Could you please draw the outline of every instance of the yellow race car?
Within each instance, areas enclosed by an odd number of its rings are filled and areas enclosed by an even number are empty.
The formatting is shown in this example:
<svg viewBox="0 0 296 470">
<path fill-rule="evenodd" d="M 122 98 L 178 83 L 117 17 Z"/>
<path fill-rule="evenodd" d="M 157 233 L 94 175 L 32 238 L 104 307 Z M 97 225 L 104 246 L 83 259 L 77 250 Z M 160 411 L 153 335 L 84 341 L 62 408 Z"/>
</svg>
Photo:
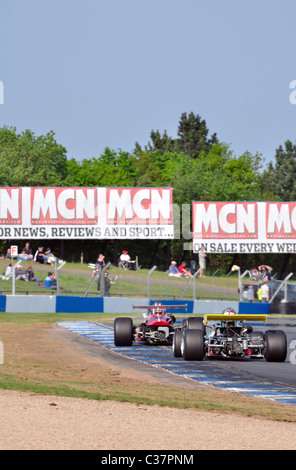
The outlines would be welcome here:
<svg viewBox="0 0 296 470">
<path fill-rule="evenodd" d="M 284 331 L 280 330 L 268 330 L 264 333 L 261 331 L 253 331 L 253 327 L 248 323 L 257 321 L 266 323 L 267 319 L 267 315 L 260 315 L 238 314 L 231 308 L 227 308 L 220 314 L 208 314 L 203 317 L 197 317 L 189 319 L 183 323 L 183 329 L 175 331 L 173 339 L 173 353 L 175 357 L 183 357 L 184 360 L 191 361 L 202 361 L 204 357 L 215 358 L 232 358 L 237 357 L 264 358 L 269 362 L 284 362 L 287 355 L 287 340 Z M 208 323 L 214 321 L 218 322 L 210 325 Z"/>
</svg>

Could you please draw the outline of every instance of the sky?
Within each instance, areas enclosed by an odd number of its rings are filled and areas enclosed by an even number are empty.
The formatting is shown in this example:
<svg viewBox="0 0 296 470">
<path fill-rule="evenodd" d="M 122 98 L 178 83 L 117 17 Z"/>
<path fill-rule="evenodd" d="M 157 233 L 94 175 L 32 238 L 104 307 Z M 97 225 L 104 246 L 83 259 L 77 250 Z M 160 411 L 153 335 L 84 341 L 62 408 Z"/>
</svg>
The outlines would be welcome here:
<svg viewBox="0 0 296 470">
<path fill-rule="evenodd" d="M 292 104 L 290 84 L 296 79 L 296 0 L 49 0 L 0 0 L 0 126 L 14 126 L 19 133 L 30 128 L 37 136 L 53 131 L 57 142 L 67 148 L 67 157 L 79 160 L 100 157 L 105 148 L 132 152 L 137 141 L 143 147 L 149 142 L 151 130 L 165 131 L 175 139 L 181 114 L 193 112 L 206 120 L 210 135 L 216 133 L 219 140 L 228 144 L 236 157 L 246 152 L 260 153 L 265 160 L 275 162 L 275 150 L 287 140 L 296 141 L 296 104 Z"/>
</svg>

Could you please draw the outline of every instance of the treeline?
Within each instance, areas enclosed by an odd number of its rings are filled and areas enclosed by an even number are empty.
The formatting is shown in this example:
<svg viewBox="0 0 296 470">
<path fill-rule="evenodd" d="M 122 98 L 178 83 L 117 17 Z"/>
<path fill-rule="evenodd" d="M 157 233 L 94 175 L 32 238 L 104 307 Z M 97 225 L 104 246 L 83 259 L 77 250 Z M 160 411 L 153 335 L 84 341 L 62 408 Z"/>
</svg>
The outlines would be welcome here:
<svg viewBox="0 0 296 470">
<path fill-rule="evenodd" d="M 132 152 L 111 150 L 107 147 L 102 155 L 76 160 L 68 157 L 66 148 L 56 142 L 55 135 L 52 131 L 44 136 L 36 136 L 30 129 L 18 134 L 16 128 L 4 127 L 0 129 L 0 186 L 78 186 L 82 187 L 99 186 L 141 187 L 148 186 L 173 186 L 174 200 L 180 207 L 184 204 L 191 204 L 192 200 L 218 201 L 265 200 L 292 201 L 296 200 L 296 145 L 289 140 L 275 150 L 275 160 L 265 167 L 264 156 L 257 154 L 253 155 L 247 151 L 241 155 L 235 155 L 228 144 L 220 141 L 215 133 L 210 137 L 206 122 L 199 115 L 182 113 L 177 130 L 177 138 L 170 137 L 166 131 L 151 130 L 150 139 L 143 148 L 137 141 Z M 103 251 L 108 259 L 115 263 L 122 249 L 126 249 L 134 256 L 138 255 L 140 264 L 146 267 L 155 264 L 163 269 L 167 268 L 170 259 L 189 261 L 193 257 L 192 253 L 183 251 L 184 239 L 170 241 L 162 240 L 136 242 L 132 240 L 65 241 L 62 245 L 58 240 L 47 241 L 59 255 L 70 261 L 79 261 L 83 252 L 84 261 L 94 261 L 99 252 Z M 268 260 L 259 256 L 248 255 L 249 259 L 238 257 L 235 262 L 248 267 L 264 263 L 272 265 L 277 271 L 288 268 L 294 259 L 273 254 Z M 208 267 L 213 271 L 226 272 L 234 258 L 226 255 L 212 255 L 208 260 Z M 2 241 L 2 253 L 11 241 Z"/>
</svg>

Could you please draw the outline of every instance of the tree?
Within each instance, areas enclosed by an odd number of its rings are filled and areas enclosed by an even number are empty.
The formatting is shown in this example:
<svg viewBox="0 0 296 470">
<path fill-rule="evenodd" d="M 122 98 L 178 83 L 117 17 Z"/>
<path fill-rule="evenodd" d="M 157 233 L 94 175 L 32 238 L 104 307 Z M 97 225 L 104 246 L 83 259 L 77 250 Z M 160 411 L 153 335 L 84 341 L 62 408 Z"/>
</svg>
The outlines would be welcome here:
<svg viewBox="0 0 296 470">
<path fill-rule="evenodd" d="M 276 151 L 275 158 L 275 167 L 271 162 L 269 165 L 267 170 L 265 170 L 262 176 L 262 190 L 263 194 L 268 195 L 268 200 L 273 199 L 278 199 L 284 201 L 296 201 L 296 145 L 289 140 L 286 140 L 284 147 L 280 146 Z"/>
<path fill-rule="evenodd" d="M 150 134 L 151 142 L 152 140 L 152 144 L 153 145 L 149 144 L 149 149 L 153 151 L 157 151 L 158 150 L 164 153 L 170 152 L 174 151 L 174 140 L 170 137 L 167 135 L 167 131 L 165 130 L 162 137 L 158 130 L 156 131 L 152 130 Z"/>
<path fill-rule="evenodd" d="M 162 153 L 175 153 L 187 155 L 194 159 L 198 158 L 201 152 L 209 152 L 212 145 L 218 143 L 216 132 L 208 139 L 208 129 L 205 120 L 202 120 L 200 116 L 192 112 L 187 115 L 187 113 L 182 113 L 177 132 L 178 137 L 174 139 L 168 135 L 166 129 L 162 136 L 159 130 L 151 130 L 150 137 L 151 141 L 145 146 L 145 150 L 154 151 L 159 151 Z M 135 152 L 142 151 L 140 145 L 136 141 L 135 148 Z"/>
<path fill-rule="evenodd" d="M 198 113 L 196 116 L 192 111 L 187 117 L 187 113 L 183 113 L 179 122 L 178 130 L 178 134 L 179 138 L 175 140 L 175 151 L 179 153 L 182 152 L 188 155 L 193 158 L 198 158 L 201 152 L 208 152 L 213 144 L 217 142 L 217 138 L 215 133 L 209 140 L 208 137 L 208 129 L 205 120 L 202 120 Z"/>
<path fill-rule="evenodd" d="M 36 137 L 32 131 L 27 130 L 18 135 L 15 128 L 4 127 L 0 129 L 0 186 L 62 186 L 67 175 L 67 166 L 66 149 L 61 145 L 57 144 L 52 131 L 47 134 Z"/>
<path fill-rule="evenodd" d="M 118 153 L 108 148 L 106 148 L 103 154 L 99 158 L 85 159 L 79 162 L 73 159 L 69 160 L 68 165 L 69 173 L 65 183 L 70 186 L 74 185 L 79 186 L 137 186 L 137 182 L 139 178 L 138 171 L 134 164 L 134 157 L 127 152 L 121 151 Z"/>
<path fill-rule="evenodd" d="M 171 183 L 174 187 L 174 200 L 179 204 L 190 204 L 192 200 L 215 201 L 226 201 L 255 200 L 260 192 L 260 157 L 257 155 L 253 156 L 247 152 L 238 158 L 234 156 L 226 144 L 219 143 L 212 146 L 208 154 L 202 151 L 198 159 L 193 159 L 188 156 L 183 156 L 182 160 L 179 165 L 175 167 L 171 174 Z"/>
</svg>

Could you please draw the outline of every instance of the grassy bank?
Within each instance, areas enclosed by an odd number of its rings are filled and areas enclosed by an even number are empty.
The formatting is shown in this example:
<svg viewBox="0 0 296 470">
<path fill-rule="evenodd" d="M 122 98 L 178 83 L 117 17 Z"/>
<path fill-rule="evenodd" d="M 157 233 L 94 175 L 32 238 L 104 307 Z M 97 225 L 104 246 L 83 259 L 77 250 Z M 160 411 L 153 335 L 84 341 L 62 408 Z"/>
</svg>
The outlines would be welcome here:
<svg viewBox="0 0 296 470">
<path fill-rule="evenodd" d="M 61 288 L 60 295 L 77 295 L 82 296 L 86 291 L 88 296 L 98 296 L 98 287 L 97 282 L 92 283 L 92 271 L 87 264 L 79 263 L 66 263 L 64 267 L 59 271 L 60 283 Z M 111 279 L 116 280 L 111 284 L 110 295 L 116 297 L 120 296 L 125 297 L 131 296 L 142 297 L 147 297 L 148 293 L 148 276 L 149 270 L 142 268 L 138 271 L 125 271 L 117 267 L 113 267 L 108 271 Z M 181 278 L 169 277 L 166 272 L 155 270 L 150 277 L 150 293 L 153 298 L 181 299 L 193 300 L 193 281 L 187 278 Z M 195 292 L 196 298 L 208 298 L 219 299 L 238 300 L 238 280 L 236 275 L 229 277 L 224 277 L 208 276 L 205 278 L 197 278 L 195 281 Z M 52 292 L 36 282 L 27 282 L 19 280 L 15 283 L 16 294 L 47 295 Z M 43 284 L 48 272 L 54 272 L 54 267 L 31 263 L 34 273 L 36 278 Z M 12 291 L 12 280 L 0 279 L 0 293 L 10 295 Z M 5 269 L 8 264 L 8 260 L 0 260 L 0 274 L 5 275 Z M 24 272 L 30 264 L 29 262 L 21 262 Z"/>
</svg>

